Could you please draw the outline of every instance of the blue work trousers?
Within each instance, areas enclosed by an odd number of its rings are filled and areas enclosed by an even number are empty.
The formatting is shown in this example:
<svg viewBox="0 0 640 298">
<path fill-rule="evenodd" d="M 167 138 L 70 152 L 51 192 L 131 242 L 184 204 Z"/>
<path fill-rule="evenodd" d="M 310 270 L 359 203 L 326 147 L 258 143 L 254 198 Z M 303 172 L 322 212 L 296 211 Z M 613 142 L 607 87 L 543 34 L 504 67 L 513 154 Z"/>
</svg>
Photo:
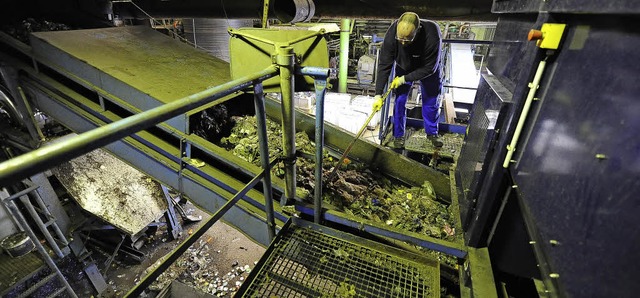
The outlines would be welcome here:
<svg viewBox="0 0 640 298">
<path fill-rule="evenodd" d="M 439 71 L 427 77 L 418 81 L 421 89 L 422 99 L 422 115 L 424 128 L 427 135 L 438 135 L 438 125 L 440 113 L 441 97 L 439 96 L 442 88 L 442 84 Z M 405 136 L 406 118 L 406 102 L 411 89 L 412 82 L 407 82 L 396 89 L 396 95 L 393 118 L 393 136 L 397 138 Z M 397 76 L 401 76 L 407 73 L 396 65 L 395 71 Z"/>
</svg>

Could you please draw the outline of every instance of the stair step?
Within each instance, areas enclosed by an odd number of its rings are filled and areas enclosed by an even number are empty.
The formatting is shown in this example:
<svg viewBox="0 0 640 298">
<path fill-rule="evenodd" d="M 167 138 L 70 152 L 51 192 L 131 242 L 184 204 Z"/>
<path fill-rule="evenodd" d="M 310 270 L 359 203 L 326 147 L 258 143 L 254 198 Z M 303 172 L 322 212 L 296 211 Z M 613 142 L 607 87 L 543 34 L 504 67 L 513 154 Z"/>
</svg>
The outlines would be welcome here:
<svg viewBox="0 0 640 298">
<path fill-rule="evenodd" d="M 46 284 L 48 282 L 56 276 L 56 272 L 53 272 L 27 289 L 22 293 L 18 297 L 18 298 L 27 297 L 39 288 Z"/>
<path fill-rule="evenodd" d="M 55 223 L 55 219 L 50 219 L 50 220 L 44 223 L 45 228 L 46 227 L 50 227 L 49 226 Z"/>
<path fill-rule="evenodd" d="M 9 201 L 15 198 L 17 198 L 27 194 L 39 188 L 39 186 L 32 186 L 30 187 L 12 195 L 5 199 L 3 200 L 8 201 Z"/>
<path fill-rule="evenodd" d="M 43 210 L 37 206 L 34 205 L 33 208 L 40 214 L 44 216 L 48 219 L 51 220 L 51 219 L 55 220 L 55 218 L 50 214 L 49 214 L 48 210 Z"/>
<path fill-rule="evenodd" d="M 67 289 L 63 287 L 57 290 L 53 293 L 51 295 L 47 296 L 47 298 L 51 298 L 56 297 L 66 290 Z"/>
</svg>

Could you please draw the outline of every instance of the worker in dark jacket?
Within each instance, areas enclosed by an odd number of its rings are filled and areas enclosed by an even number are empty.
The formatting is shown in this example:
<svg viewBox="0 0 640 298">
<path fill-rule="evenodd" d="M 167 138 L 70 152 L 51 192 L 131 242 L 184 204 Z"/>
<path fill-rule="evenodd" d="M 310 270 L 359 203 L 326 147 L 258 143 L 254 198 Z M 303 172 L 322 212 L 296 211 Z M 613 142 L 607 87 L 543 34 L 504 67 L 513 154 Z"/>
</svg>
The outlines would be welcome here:
<svg viewBox="0 0 640 298">
<path fill-rule="evenodd" d="M 443 143 L 438 136 L 438 123 L 440 108 L 440 94 L 442 86 L 440 69 L 441 37 L 439 26 L 435 22 L 419 19 L 418 15 L 412 12 L 406 12 L 390 26 L 384 38 L 380 53 L 378 67 L 375 98 L 373 107 L 373 111 L 378 111 L 384 102 L 382 96 L 386 83 L 395 64 L 395 77 L 388 87 L 396 90 L 396 98 L 393 115 L 393 132 L 394 140 L 393 144 L 395 148 L 403 148 L 405 139 L 406 111 L 405 107 L 411 87 L 411 83 L 415 81 L 420 83 L 422 98 L 422 114 L 425 132 L 434 146 L 441 147 Z"/>
</svg>

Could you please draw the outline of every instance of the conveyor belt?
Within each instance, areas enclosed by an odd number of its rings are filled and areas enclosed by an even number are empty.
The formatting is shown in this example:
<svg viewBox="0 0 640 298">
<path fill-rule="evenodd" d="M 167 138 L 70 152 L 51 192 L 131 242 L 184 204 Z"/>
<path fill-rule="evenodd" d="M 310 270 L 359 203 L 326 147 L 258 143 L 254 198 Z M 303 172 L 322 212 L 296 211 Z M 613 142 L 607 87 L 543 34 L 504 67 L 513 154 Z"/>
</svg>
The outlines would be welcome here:
<svg viewBox="0 0 640 298">
<path fill-rule="evenodd" d="M 130 111 L 135 113 L 153 108 L 199 92 L 208 88 L 228 82 L 230 78 L 229 64 L 206 53 L 172 39 L 163 34 L 144 26 L 128 26 L 124 27 L 32 33 L 31 42 L 35 56 L 68 72 L 72 79 L 90 87 L 106 91 L 113 100 Z M 188 132 L 187 115 L 171 119 L 166 123 L 182 132 Z"/>
<path fill-rule="evenodd" d="M 83 87 L 99 94 L 101 98 L 80 96 L 74 93 L 78 86 L 71 90 L 33 72 L 26 85 L 35 95 L 38 108 L 74 131 L 81 132 L 121 119 L 126 116 L 174 101 L 183 95 L 195 93 L 209 86 L 218 85 L 229 80 L 229 65 L 148 28 L 135 27 L 55 32 L 40 32 L 32 35 L 33 51 L 28 51 L 40 63 L 78 83 Z M 188 131 L 192 112 L 172 119 L 158 126 L 161 130 L 143 131 L 105 148 L 155 179 L 176 189 L 182 188 L 185 194 L 204 209 L 213 212 L 244 184 L 240 181 L 256 174 L 261 169 Z M 410 185 L 422 185 L 426 179 L 431 182 L 437 194 L 445 200 L 451 197 L 450 183 L 447 176 L 390 150 L 359 139 L 350 152 L 350 158 L 369 164 L 375 169 Z M 250 191 L 247 201 L 239 202 L 240 208 L 233 208 L 225 219 L 261 243 L 268 245 L 268 241 L 258 224 L 263 224 L 264 199 L 258 191 Z M 339 150 L 345 148 L 354 136 L 328 124 L 325 128 L 325 146 Z M 296 112 L 296 130 L 315 135 L 315 118 Z M 181 154 L 190 150 L 197 157 L 210 157 L 202 168 L 180 163 Z M 266 100 L 267 116 L 278 121 L 282 109 L 278 102 Z M 284 188 L 282 179 L 273 179 L 273 186 L 278 192 Z M 287 216 L 280 212 L 280 206 L 276 204 L 276 218 L 285 222 Z M 180 78 L 168 79 L 173 70 L 180 70 Z M 229 105 L 242 100 L 228 100 Z M 181 144 L 188 150 L 180 150 Z M 111 109 L 114 104 L 120 107 Z M 105 108 L 100 105 L 103 100 Z"/>
<path fill-rule="evenodd" d="M 239 297 L 439 297 L 440 291 L 439 265 L 437 261 L 425 258 L 414 254 L 296 218 L 292 218 L 279 234 L 238 292 Z"/>
</svg>

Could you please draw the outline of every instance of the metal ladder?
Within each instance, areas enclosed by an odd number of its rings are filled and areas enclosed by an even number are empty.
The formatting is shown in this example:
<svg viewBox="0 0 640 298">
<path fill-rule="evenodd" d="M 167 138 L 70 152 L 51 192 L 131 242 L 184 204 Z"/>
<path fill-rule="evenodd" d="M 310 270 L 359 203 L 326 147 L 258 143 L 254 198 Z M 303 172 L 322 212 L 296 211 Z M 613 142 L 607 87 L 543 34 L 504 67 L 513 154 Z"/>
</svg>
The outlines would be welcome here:
<svg viewBox="0 0 640 298">
<path fill-rule="evenodd" d="M 33 219 L 36 223 L 49 244 L 56 255 L 61 258 L 67 254 L 65 254 L 47 228 L 51 227 L 59 239 L 57 240 L 67 247 L 68 242 L 57 225 L 54 218 L 49 212 L 46 206 L 36 191 L 40 187 L 25 179 L 24 183 L 29 187 L 19 192 L 9 196 L 5 187 L 0 192 L 0 198 L 9 212 L 14 218 L 21 229 L 26 232 L 34 244 L 44 261 L 53 272 L 23 292 L 17 297 L 26 297 L 30 295 L 55 277 L 57 277 L 64 286 L 52 293 L 49 297 L 56 297 L 66 290 L 72 298 L 77 296 L 49 254 L 41 243 L 14 201 L 18 197 L 23 203 Z M 28 194 L 32 193 L 39 207 L 33 206 Z M 47 220 L 46 224 L 40 217 L 41 213 Z M 68 246 L 66 249 L 68 254 Z"/>
<path fill-rule="evenodd" d="M 68 247 L 69 243 L 56 222 L 56 218 L 50 213 L 45 203 L 40 196 L 40 195 L 36 190 L 41 186 L 35 185 L 31 180 L 23 180 L 23 183 L 28 186 L 29 191 L 38 206 L 33 205 L 30 199 L 26 194 L 21 196 L 20 199 L 35 222 L 56 255 L 60 258 L 62 258 L 70 252 Z M 52 229 L 57 237 L 55 239 L 49 229 Z M 43 216 L 46 222 L 42 220 Z"/>
</svg>

